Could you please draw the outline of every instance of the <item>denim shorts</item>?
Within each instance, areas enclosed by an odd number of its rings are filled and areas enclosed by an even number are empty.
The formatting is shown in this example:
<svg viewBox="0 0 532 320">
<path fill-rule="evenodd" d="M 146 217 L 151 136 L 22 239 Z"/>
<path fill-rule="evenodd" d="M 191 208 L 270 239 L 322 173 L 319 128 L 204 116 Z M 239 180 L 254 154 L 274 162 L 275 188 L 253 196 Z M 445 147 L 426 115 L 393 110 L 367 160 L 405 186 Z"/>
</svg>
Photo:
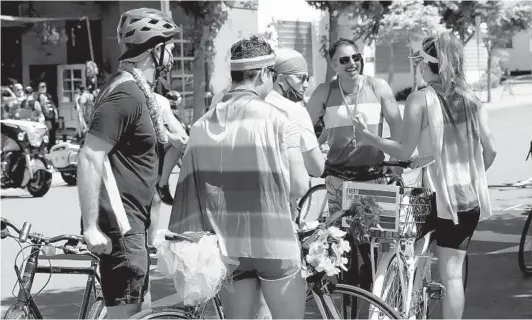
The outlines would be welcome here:
<svg viewBox="0 0 532 320">
<path fill-rule="evenodd" d="M 248 258 L 238 258 L 240 264 L 233 274 L 233 277 L 241 279 L 252 278 L 258 278 L 265 281 L 278 281 L 293 277 L 295 275 L 301 270 L 301 262 L 292 260 L 272 259 Z"/>
<path fill-rule="evenodd" d="M 115 306 L 127 304 L 139 304 L 144 302 L 144 296 L 149 290 L 149 270 L 150 260 L 147 248 L 147 241 L 146 232 L 121 235 L 116 233 L 108 234 L 112 242 L 112 252 L 108 255 L 105 254 L 100 256 L 100 273 L 102 290 L 106 306 Z"/>
</svg>

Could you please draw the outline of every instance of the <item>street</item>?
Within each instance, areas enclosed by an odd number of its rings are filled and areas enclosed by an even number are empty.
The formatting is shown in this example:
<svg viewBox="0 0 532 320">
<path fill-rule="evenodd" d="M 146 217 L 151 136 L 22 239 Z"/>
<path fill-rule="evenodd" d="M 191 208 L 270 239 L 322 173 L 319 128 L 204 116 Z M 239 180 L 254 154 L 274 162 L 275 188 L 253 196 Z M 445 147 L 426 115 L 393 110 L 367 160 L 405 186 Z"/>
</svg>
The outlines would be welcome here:
<svg viewBox="0 0 532 320">
<path fill-rule="evenodd" d="M 493 211 L 493 216 L 481 222 L 475 235 L 470 249 L 469 280 L 466 296 L 465 318 L 515 318 L 532 319 L 532 278 L 523 277 L 518 267 L 516 254 L 519 240 L 526 217 L 524 213 L 527 207 L 532 206 L 532 187 L 518 188 L 507 186 L 532 177 L 532 159 L 526 162 L 525 158 L 532 139 L 532 104 L 505 108 L 494 108 L 489 111 L 491 127 L 497 143 L 498 156 L 488 174 Z M 32 231 L 42 233 L 46 236 L 54 236 L 66 233 L 78 234 L 80 214 L 76 187 L 68 187 L 61 179 L 60 174 L 55 173 L 52 189 L 42 198 L 33 198 L 24 190 L 2 190 L 1 214 L 21 227 L 24 221 L 32 222 Z M 42 313 L 45 318 L 77 318 L 86 280 L 86 276 L 74 275 L 54 275 L 47 286 L 35 299 Z M 12 266 L 20 247 L 12 238 L 1 241 L 1 315 L 14 301 L 12 292 L 16 277 Z M 155 275 L 152 281 L 152 297 L 154 301 L 173 294 L 175 290 L 171 281 L 159 278 Z M 32 293 L 38 292 L 47 281 L 49 275 L 37 274 Z M 171 207 L 163 206 L 160 229 L 166 229 Z M 68 266 L 78 266 L 87 265 L 87 261 L 53 261 L 53 263 Z M 175 187 L 177 173 L 171 176 L 171 186 Z M 47 260 L 42 260 L 40 264 L 47 264 Z"/>
</svg>

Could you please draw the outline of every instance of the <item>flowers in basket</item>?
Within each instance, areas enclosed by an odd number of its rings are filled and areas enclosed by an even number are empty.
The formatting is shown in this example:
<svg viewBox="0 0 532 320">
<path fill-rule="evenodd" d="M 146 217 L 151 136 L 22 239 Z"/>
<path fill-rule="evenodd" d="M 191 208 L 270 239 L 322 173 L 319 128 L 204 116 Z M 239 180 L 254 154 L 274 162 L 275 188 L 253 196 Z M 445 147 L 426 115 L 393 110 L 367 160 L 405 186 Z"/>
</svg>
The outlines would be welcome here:
<svg viewBox="0 0 532 320">
<path fill-rule="evenodd" d="M 341 270 L 347 271 L 346 265 L 348 261 L 344 254 L 351 250 L 349 243 L 344 238 L 346 232 L 342 231 L 336 227 L 332 226 L 326 229 L 323 227 L 318 228 L 316 232 L 306 239 L 303 243 L 303 247 L 304 251 L 309 250 L 306 254 L 305 259 L 309 266 L 312 268 L 311 271 L 320 272 L 325 272 L 327 276 L 333 276 L 339 274 Z"/>
<path fill-rule="evenodd" d="M 369 196 L 358 196 L 353 198 L 353 202 L 350 208 L 346 212 L 346 221 L 349 225 L 349 233 L 357 244 L 369 242 L 370 234 L 370 230 L 373 228 L 381 229 L 379 225 L 379 220 L 383 210 L 373 198 Z"/>
</svg>

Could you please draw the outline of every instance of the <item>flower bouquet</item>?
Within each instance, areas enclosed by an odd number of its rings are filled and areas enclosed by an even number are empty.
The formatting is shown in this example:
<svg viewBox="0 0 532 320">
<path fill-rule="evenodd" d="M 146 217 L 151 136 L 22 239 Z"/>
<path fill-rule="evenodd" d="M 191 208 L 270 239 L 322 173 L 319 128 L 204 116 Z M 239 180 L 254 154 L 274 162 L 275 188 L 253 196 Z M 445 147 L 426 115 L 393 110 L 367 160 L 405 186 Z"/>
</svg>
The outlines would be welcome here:
<svg viewBox="0 0 532 320">
<path fill-rule="evenodd" d="M 381 229 L 379 225 L 379 220 L 383 210 L 373 198 L 369 196 L 362 196 L 360 197 L 354 197 L 352 205 L 346 212 L 346 222 L 349 226 L 348 232 L 353 238 L 356 244 L 367 243 L 370 237 L 370 230 L 374 228 Z"/>
<path fill-rule="evenodd" d="M 327 228 L 320 226 L 313 234 L 303 241 L 302 246 L 305 260 L 307 263 L 307 267 L 310 267 L 305 276 L 309 276 L 313 274 L 323 272 L 330 277 L 339 274 L 341 270 L 347 271 L 346 265 L 348 261 L 344 254 L 351 250 L 349 243 L 343 238 L 347 233 L 334 226 Z"/>
</svg>

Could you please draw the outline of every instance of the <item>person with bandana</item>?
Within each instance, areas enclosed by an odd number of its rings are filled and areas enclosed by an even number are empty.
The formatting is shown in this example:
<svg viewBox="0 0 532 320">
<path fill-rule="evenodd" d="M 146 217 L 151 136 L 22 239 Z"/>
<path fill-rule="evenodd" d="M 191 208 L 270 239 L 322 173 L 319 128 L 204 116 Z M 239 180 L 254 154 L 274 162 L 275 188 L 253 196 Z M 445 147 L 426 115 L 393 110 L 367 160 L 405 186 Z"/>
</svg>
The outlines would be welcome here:
<svg viewBox="0 0 532 320">
<path fill-rule="evenodd" d="M 244 278 L 234 283 L 234 291 L 224 288 L 219 292 L 227 319 L 251 319 L 257 314 L 261 292 L 264 296 L 273 317 L 277 319 L 303 319 L 305 306 L 305 281 L 301 275 L 301 253 L 290 209 L 290 201 L 302 197 L 308 188 L 308 177 L 300 149 L 300 137 L 298 128 L 283 112 L 263 100 L 273 88 L 274 52 L 265 40 L 253 36 L 232 45 L 230 63 L 232 83 L 231 89 L 202 117 L 192 127 L 188 146 L 184 155 L 168 229 L 172 232 L 181 233 L 188 231 L 215 231 L 221 254 L 239 262 L 236 272 Z"/>
<path fill-rule="evenodd" d="M 94 110 L 86 138 L 78 158 L 78 193 L 83 223 L 83 236 L 89 250 L 100 257 L 100 281 L 109 319 L 129 318 L 150 303 L 149 286 L 149 258 L 147 244 L 147 230 L 150 224 L 150 209 L 155 196 L 158 171 L 158 144 L 175 143 L 177 147 L 182 145 L 180 137 L 167 131 L 164 125 L 163 116 L 153 89 L 162 72 L 168 70 L 173 61 L 171 50 L 173 45 L 172 39 L 181 31 L 172 18 L 159 10 L 148 8 L 128 10 L 121 15 L 117 29 L 117 38 L 125 50 L 119 59 L 119 70 L 103 87 L 95 102 Z"/>
<path fill-rule="evenodd" d="M 274 69 L 275 73 L 273 90 L 269 93 L 265 100 L 287 114 L 288 118 L 296 123 L 300 129 L 301 141 L 301 150 L 307 171 L 312 176 L 319 177 L 323 174 L 325 159 L 320 149 L 312 121 L 308 112 L 302 103 L 305 91 L 307 89 L 309 76 L 307 62 L 301 53 L 291 49 L 277 49 L 276 53 Z"/>
<path fill-rule="evenodd" d="M 423 169 L 422 185 L 434 191 L 436 196 L 437 216 L 435 223 L 438 262 L 441 279 L 447 293 L 442 300 L 442 314 L 444 319 L 462 319 L 465 303 L 462 272 L 464 260 L 471 240 L 480 218 L 489 218 L 491 211 L 486 171 L 493 163 L 496 156 L 495 142 L 489 126 L 487 111 L 465 80 L 464 57 L 464 45 L 456 36 L 448 31 L 437 36 L 428 37 L 422 40 L 422 48 L 411 57 L 418 65 L 423 78 L 427 84 L 427 88 L 412 93 L 407 98 L 404 114 L 404 124 L 399 141 L 383 139 L 372 132 L 363 117 L 358 115 L 354 118 L 357 137 L 366 144 L 373 146 L 400 160 L 409 160 L 417 147 L 419 153 L 416 158 L 430 164 Z"/>
</svg>

